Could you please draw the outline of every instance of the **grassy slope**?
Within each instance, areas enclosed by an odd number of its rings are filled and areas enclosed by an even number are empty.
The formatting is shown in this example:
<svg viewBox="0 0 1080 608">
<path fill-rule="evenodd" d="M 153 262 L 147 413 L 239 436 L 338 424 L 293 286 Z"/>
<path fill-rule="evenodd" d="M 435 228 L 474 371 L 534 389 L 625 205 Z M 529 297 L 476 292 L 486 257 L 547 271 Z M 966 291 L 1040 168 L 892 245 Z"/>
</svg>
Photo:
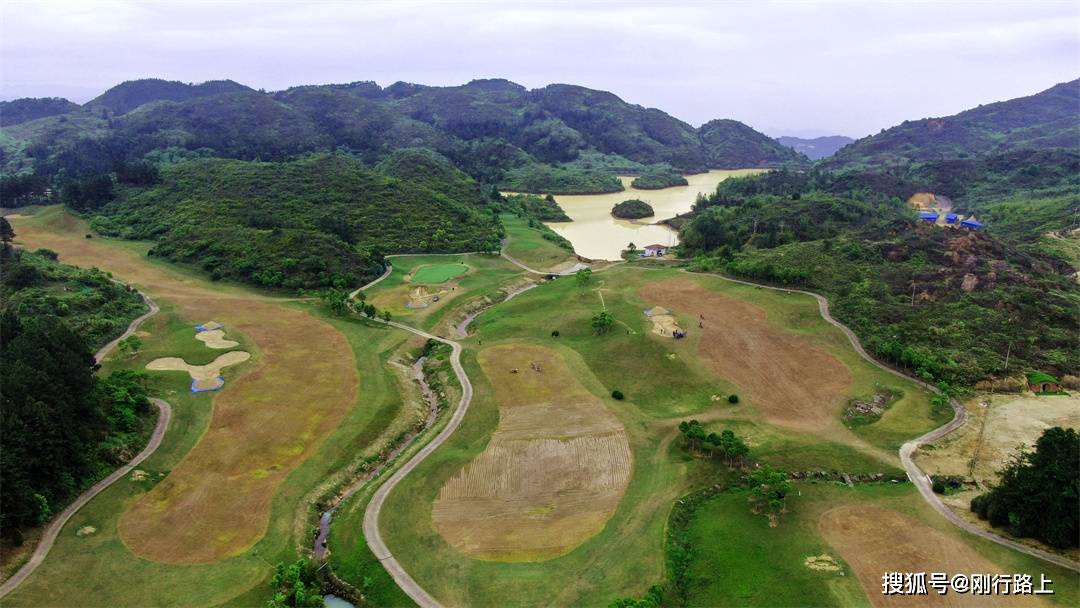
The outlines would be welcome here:
<svg viewBox="0 0 1080 608">
<path fill-rule="evenodd" d="M 688 458 L 673 446 L 678 420 L 692 415 L 704 419 L 733 418 L 761 424 L 749 403 L 735 407 L 710 401 L 710 394 L 730 392 L 733 386 L 707 373 L 694 358 L 693 339 L 676 343 L 650 336 L 640 311 L 645 305 L 635 295 L 642 282 L 673 276 L 673 271 L 640 271 L 625 268 L 595 275 L 593 288 L 603 282 L 606 305 L 618 321 L 615 329 L 603 338 L 592 337 L 587 320 L 601 305 L 596 291 L 578 292 L 572 281 L 562 279 L 534 290 L 479 317 L 475 322 L 476 335 L 465 342 L 470 348 L 510 340 L 529 340 L 562 349 L 591 391 L 606 400 L 629 431 L 634 458 L 634 477 L 616 513 L 602 531 L 565 556 L 544 562 L 510 564 L 467 559 L 448 547 L 432 526 L 429 507 L 443 482 L 484 448 L 499 419 L 489 383 L 469 350 L 463 359 L 476 388 L 476 396 L 461 429 L 390 495 L 381 523 L 388 544 L 420 584 L 442 601 L 452 604 L 493 605 L 509 602 L 604 605 L 615 597 L 638 593 L 661 579 L 663 534 L 667 514 L 675 498 L 701 481 L 703 462 Z M 772 322 L 795 328 L 831 351 L 855 369 L 856 391 L 871 389 L 881 378 L 851 351 L 842 335 L 817 317 L 816 306 L 807 298 L 756 290 L 701 277 L 708 286 L 765 307 Z M 896 457 L 866 445 L 850 432 L 842 437 L 859 448 L 831 445 L 817 448 L 810 466 L 844 465 L 850 459 L 862 460 L 855 470 L 893 472 L 896 466 L 878 459 Z M 769 428 L 771 447 L 762 451 L 780 462 L 793 462 L 800 443 L 811 447 L 817 441 L 808 437 L 792 438 Z M 920 427 L 933 426 L 924 394 L 898 379 L 911 399 L 896 405 L 895 411 L 925 411 Z M 627 394 L 627 401 L 611 402 L 607 394 L 615 387 Z M 561 331 L 558 340 L 549 336 L 553 328 Z"/>
<path fill-rule="evenodd" d="M 911 516 L 930 527 L 962 540 L 998 566 L 1001 573 L 1025 572 L 1033 575 L 1036 581 L 1041 572 L 1053 580 L 1056 594 L 1048 598 L 1059 605 L 1074 605 L 1080 590 L 1080 580 L 1072 573 L 960 531 L 942 518 L 925 503 L 910 484 L 869 484 L 849 488 L 841 484 L 801 482 L 794 485 L 799 494 L 791 498 L 790 509 L 778 528 L 769 528 L 763 516 L 751 516 L 744 491 L 738 490 L 722 493 L 702 506 L 691 527 L 696 558 L 690 570 L 690 605 L 803 606 L 825 605 L 864 606 L 868 602 L 846 563 L 844 577 L 811 571 L 802 564 L 806 557 L 827 553 L 843 563 L 838 553 L 822 540 L 818 531 L 818 522 L 822 513 L 835 506 L 850 503 L 879 505 Z"/>
<path fill-rule="evenodd" d="M 545 270 L 553 268 L 561 264 L 575 260 L 573 250 L 562 246 L 549 238 L 544 238 L 544 234 L 553 234 L 529 226 L 525 220 L 513 214 L 501 214 L 501 219 L 506 230 L 507 240 L 505 247 L 506 253 L 523 264 L 538 270 Z"/>
</svg>

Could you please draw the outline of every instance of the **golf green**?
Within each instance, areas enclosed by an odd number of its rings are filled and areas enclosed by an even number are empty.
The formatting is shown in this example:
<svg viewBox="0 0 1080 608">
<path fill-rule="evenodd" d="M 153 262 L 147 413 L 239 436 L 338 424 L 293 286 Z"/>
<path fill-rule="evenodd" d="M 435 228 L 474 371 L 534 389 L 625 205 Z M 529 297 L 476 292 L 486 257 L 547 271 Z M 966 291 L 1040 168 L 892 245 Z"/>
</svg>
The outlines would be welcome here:
<svg viewBox="0 0 1080 608">
<path fill-rule="evenodd" d="M 447 263 L 445 264 L 435 264 L 423 266 L 416 270 L 411 279 L 411 283 L 435 284 L 444 282 L 454 277 L 461 275 L 468 271 L 469 266 L 459 263 Z"/>
</svg>

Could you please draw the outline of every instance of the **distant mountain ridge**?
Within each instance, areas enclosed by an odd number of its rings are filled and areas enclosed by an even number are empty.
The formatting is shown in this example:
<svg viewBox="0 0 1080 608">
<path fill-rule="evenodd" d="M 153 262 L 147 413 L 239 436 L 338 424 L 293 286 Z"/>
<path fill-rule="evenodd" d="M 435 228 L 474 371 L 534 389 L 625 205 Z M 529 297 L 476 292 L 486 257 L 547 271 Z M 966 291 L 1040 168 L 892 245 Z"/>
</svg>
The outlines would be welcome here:
<svg viewBox="0 0 1080 608">
<path fill-rule="evenodd" d="M 0 101 L 0 127 L 18 124 L 41 118 L 63 114 L 78 110 L 82 106 L 63 98 L 21 98 L 10 101 Z"/>
<path fill-rule="evenodd" d="M 742 123 L 716 119 L 698 129 L 657 109 L 628 103 L 612 93 L 568 84 L 554 84 L 531 90 L 504 79 L 475 80 L 460 86 L 437 87 L 398 82 L 384 88 L 373 82 L 300 86 L 267 94 L 229 80 L 192 84 L 156 79 L 123 82 L 66 115 L 26 122 L 4 132 L 2 161 L 5 173 L 31 170 L 51 176 L 65 168 L 68 173 L 103 172 L 116 162 L 138 160 L 154 150 L 205 150 L 205 154 L 243 160 L 285 160 L 312 153 L 345 150 L 370 163 L 378 162 L 396 149 L 423 147 L 436 151 L 479 180 L 506 185 L 508 180 L 545 185 L 557 180 L 563 190 L 611 189 L 611 176 L 618 172 L 672 171 L 690 173 L 716 168 L 808 166 L 809 159 Z"/>
<path fill-rule="evenodd" d="M 782 136 L 775 139 L 781 144 L 791 148 L 805 155 L 812 160 L 818 160 L 832 155 L 845 146 L 855 141 L 854 139 L 846 136 L 835 135 L 812 138 L 803 138 L 792 136 Z"/>
<path fill-rule="evenodd" d="M 985 156 L 1017 150 L 1080 149 L 1080 79 L 1059 84 L 1034 95 L 984 105 L 950 116 L 907 121 L 875 135 L 860 139 L 822 162 L 822 168 L 832 170 L 865 167 L 878 167 Z"/>
</svg>

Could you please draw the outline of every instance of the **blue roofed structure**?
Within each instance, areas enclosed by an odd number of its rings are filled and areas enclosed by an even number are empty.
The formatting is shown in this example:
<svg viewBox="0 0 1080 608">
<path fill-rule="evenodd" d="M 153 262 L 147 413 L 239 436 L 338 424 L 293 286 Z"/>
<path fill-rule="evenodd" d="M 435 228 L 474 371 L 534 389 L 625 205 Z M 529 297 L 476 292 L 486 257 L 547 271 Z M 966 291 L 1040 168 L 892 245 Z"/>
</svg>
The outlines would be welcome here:
<svg viewBox="0 0 1080 608">
<path fill-rule="evenodd" d="M 956 213 L 947 213 L 945 217 L 946 224 L 954 224 L 958 221 L 959 217 Z"/>
<path fill-rule="evenodd" d="M 961 221 L 960 226 L 966 228 L 977 230 L 983 228 L 984 224 L 975 220 L 971 219 L 968 219 Z"/>
<path fill-rule="evenodd" d="M 919 212 L 919 219 L 927 222 L 934 223 L 938 220 L 939 214 L 932 212 Z"/>
</svg>

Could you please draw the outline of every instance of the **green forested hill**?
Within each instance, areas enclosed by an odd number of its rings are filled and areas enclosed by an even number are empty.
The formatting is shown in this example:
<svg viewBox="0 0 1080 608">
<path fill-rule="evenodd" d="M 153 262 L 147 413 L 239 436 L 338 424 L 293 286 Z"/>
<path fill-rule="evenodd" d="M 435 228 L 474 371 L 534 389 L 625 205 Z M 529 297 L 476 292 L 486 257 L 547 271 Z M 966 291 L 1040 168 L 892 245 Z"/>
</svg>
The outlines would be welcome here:
<svg viewBox="0 0 1080 608">
<path fill-rule="evenodd" d="M 0 127 L 13 125 L 45 117 L 68 113 L 80 109 L 79 105 L 62 98 L 22 98 L 10 101 L 0 101 Z"/>
<path fill-rule="evenodd" d="M 375 171 L 344 154 L 324 155 L 297 161 L 274 163 L 218 159 L 196 159 L 164 168 L 160 183 L 147 188 L 120 187 L 116 199 L 92 211 L 92 225 L 106 235 L 158 241 L 151 254 L 198 266 L 216 278 L 227 278 L 272 287 L 296 288 L 362 284 L 382 272 L 383 254 L 405 252 L 446 252 L 476 250 L 498 242 L 498 223 L 477 183 L 431 151 L 405 150 L 395 153 Z"/>
<path fill-rule="evenodd" d="M 263 93 L 227 80 L 194 85 L 151 79 L 126 82 L 113 88 L 78 110 L 0 130 L 0 165 L 6 175 L 31 171 L 51 177 L 107 172 L 114 163 L 136 161 L 164 150 L 194 151 L 215 156 L 245 160 L 291 160 L 310 153 L 344 149 L 372 165 L 397 149 L 421 147 L 437 151 L 473 177 L 511 189 L 564 192 L 618 191 L 611 173 L 629 164 L 644 170 L 659 165 L 679 172 L 809 163 L 805 157 L 736 121 L 714 121 L 699 130 L 661 111 L 628 103 L 611 93 L 561 83 L 530 91 L 507 80 L 476 80 L 461 86 L 433 87 L 399 83 L 383 88 L 373 83 L 297 87 L 276 93 Z"/>
<path fill-rule="evenodd" d="M 833 170 L 860 167 L 875 167 L 952 159 L 961 159 L 1020 150 L 1064 148 L 1074 150 L 1080 148 L 1080 86 L 1079 79 L 1057 85 L 1034 95 L 980 106 L 952 116 L 907 121 L 873 136 L 858 140 L 822 163 L 822 167 Z"/>
<path fill-rule="evenodd" d="M 230 80 L 210 81 L 198 84 L 189 84 L 176 81 L 168 81 L 161 79 L 148 78 L 125 82 L 111 88 L 85 105 L 86 108 L 97 111 L 104 110 L 111 114 L 122 115 L 142 105 L 156 101 L 179 101 L 231 92 L 251 91 L 251 89 Z"/>
</svg>

